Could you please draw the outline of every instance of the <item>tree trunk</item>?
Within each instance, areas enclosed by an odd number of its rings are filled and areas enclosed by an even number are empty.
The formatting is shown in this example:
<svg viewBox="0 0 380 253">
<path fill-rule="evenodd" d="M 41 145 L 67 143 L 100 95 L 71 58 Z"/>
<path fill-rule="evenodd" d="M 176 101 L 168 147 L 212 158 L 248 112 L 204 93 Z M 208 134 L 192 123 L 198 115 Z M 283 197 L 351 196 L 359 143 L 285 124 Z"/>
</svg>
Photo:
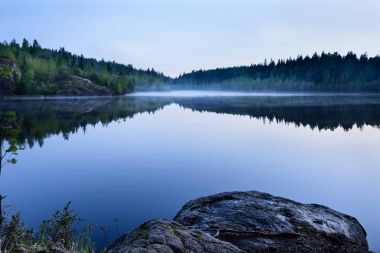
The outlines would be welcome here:
<svg viewBox="0 0 380 253">
<path fill-rule="evenodd" d="M 4 197 L 0 194 L 0 237 L 2 237 L 3 220 L 3 214 L 2 205 L 2 201 Z M 1 248 L 1 243 L 0 245 L 0 250 Z"/>
<path fill-rule="evenodd" d="M 3 225 L 4 219 L 3 215 L 2 202 L 3 198 L 4 198 L 2 194 L 0 192 L 0 252 L 2 252 L 3 243 L 2 238 L 3 240 Z M 3 151 L 3 145 L 2 132 L 2 128 L 0 125 L 0 180 L 1 178 L 1 172 L 3 164 L 2 165 Z"/>
</svg>

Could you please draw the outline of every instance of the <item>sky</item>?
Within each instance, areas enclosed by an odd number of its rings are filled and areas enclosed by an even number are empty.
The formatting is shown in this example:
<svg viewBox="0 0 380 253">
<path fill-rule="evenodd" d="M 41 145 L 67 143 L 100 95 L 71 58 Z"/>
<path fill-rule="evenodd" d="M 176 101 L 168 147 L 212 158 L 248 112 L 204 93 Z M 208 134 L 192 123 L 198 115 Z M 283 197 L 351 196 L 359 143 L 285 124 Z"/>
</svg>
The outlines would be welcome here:
<svg viewBox="0 0 380 253">
<path fill-rule="evenodd" d="M 262 62 L 266 59 L 281 59 L 323 51 L 345 53 L 352 51 L 359 54 L 367 52 L 371 57 L 380 53 L 380 0 L 212 0 L 86 0 L 82 1 L 72 0 L 0 0 L 0 41 L 15 39 L 19 42 L 24 38 L 30 40 L 37 39 L 43 47 L 57 49 L 62 47 L 71 52 L 93 58 L 109 60 L 132 65 L 138 68 L 152 68 L 172 77 L 193 70 L 245 65 Z"/>
</svg>

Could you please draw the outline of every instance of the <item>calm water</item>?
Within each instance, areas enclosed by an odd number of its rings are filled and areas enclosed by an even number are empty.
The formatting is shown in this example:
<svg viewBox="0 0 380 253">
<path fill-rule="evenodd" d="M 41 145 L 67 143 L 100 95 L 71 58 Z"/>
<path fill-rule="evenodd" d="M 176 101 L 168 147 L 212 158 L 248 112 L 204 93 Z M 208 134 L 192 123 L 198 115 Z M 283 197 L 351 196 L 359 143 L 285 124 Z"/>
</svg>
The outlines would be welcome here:
<svg viewBox="0 0 380 253">
<path fill-rule="evenodd" d="M 7 203 L 11 204 L 13 210 L 21 211 L 26 222 L 34 227 L 58 209 L 62 209 L 66 202 L 72 201 L 72 206 L 88 224 L 109 225 L 111 240 L 149 219 L 158 218 L 172 218 L 185 202 L 200 196 L 226 191 L 243 190 L 257 190 L 307 203 L 319 203 L 356 217 L 367 230 L 371 249 L 380 252 L 380 96 L 366 96 L 334 94 L 260 94 L 198 93 L 181 92 L 177 93 L 145 94 L 115 98 L 0 100 L 0 109 L 4 111 L 16 110 L 23 131 L 19 138 L 26 144 L 26 149 L 20 152 L 17 165 L 6 166 L 2 172 L 0 190 L 7 196 Z M 104 238 L 98 232 L 94 238 L 101 244 Z"/>
</svg>

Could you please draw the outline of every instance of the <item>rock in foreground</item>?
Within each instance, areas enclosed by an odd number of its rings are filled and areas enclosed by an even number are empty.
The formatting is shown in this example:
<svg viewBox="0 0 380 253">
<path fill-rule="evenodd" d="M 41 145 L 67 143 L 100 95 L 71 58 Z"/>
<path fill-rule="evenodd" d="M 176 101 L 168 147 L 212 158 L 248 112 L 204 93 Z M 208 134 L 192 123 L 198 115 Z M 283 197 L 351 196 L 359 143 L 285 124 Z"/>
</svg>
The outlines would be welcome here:
<svg viewBox="0 0 380 253">
<path fill-rule="evenodd" d="M 192 252 L 204 252 L 211 253 L 215 252 L 226 253 L 238 253 L 242 252 L 236 247 L 229 243 L 217 239 L 207 233 L 196 230 L 191 230 L 173 221 L 161 220 L 153 220 L 155 221 L 146 222 L 130 234 L 119 239 L 107 252 L 111 253 L 122 252 L 145 253 L 157 253 Z"/>
<path fill-rule="evenodd" d="M 222 240 L 227 241 L 248 252 L 267 251 L 297 251 L 308 252 L 313 251 L 322 252 L 349 252 L 368 251 L 365 230 L 355 218 L 338 212 L 324 206 L 313 204 L 302 204 L 297 202 L 263 193 L 253 191 L 251 192 L 241 192 L 223 193 L 201 198 L 188 202 L 176 216 L 174 220 L 188 227 L 202 230 L 209 233 L 218 233 L 218 238 Z"/>
<path fill-rule="evenodd" d="M 129 235 L 124 236 L 110 248 L 109 252 L 259 252 L 368 252 L 368 247 L 365 230 L 355 218 L 341 213 L 324 206 L 313 204 L 305 204 L 259 192 L 253 191 L 249 192 L 238 192 L 222 193 L 189 201 L 176 216 L 173 221 L 156 220 L 145 223 Z"/>
</svg>

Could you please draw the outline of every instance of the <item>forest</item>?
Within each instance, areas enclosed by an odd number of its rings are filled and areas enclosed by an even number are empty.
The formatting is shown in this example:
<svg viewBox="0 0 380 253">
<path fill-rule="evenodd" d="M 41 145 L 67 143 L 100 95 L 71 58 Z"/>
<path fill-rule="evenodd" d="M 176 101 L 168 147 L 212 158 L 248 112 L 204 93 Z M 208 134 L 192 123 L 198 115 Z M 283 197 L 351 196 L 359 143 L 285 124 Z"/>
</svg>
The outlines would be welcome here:
<svg viewBox="0 0 380 253">
<path fill-rule="evenodd" d="M 35 39 L 31 44 L 25 38 L 20 45 L 14 39 L 9 43 L 6 42 L 0 43 L 0 74 L 0 79 L 12 79 L 9 95 L 54 95 L 58 89 L 57 84 L 57 79 L 63 76 L 68 76 L 72 75 L 89 79 L 98 85 L 108 87 L 114 95 L 123 94 L 138 89 L 142 90 L 147 89 L 154 89 L 166 82 L 168 78 L 153 69 L 143 70 L 134 68 L 132 65 L 127 65 L 103 60 L 99 60 L 92 58 L 86 58 L 82 55 L 73 54 L 62 48 L 55 50 L 43 48 Z M 7 84 L 3 81 L 0 85 L 4 86 Z"/>
<path fill-rule="evenodd" d="M 88 79 L 101 87 L 106 87 L 111 95 L 120 95 L 134 91 L 180 89 L 219 90 L 252 91 L 325 91 L 358 92 L 380 92 L 380 56 L 369 57 L 365 54 L 359 56 L 352 52 L 342 55 L 338 53 L 327 53 L 315 54 L 311 56 L 292 58 L 275 62 L 272 60 L 257 64 L 208 70 L 200 70 L 182 74 L 175 78 L 171 78 L 153 69 L 144 70 L 135 68 L 131 65 L 126 65 L 114 62 L 89 58 L 71 53 L 62 48 L 56 50 L 43 48 L 35 39 L 31 44 L 25 38 L 20 45 L 15 41 L 0 43 L 0 95 L 52 95 L 57 95 L 59 87 L 59 81 L 68 76 Z"/>
<path fill-rule="evenodd" d="M 248 66 L 221 68 L 210 70 L 200 70 L 182 74 L 174 81 L 173 88 L 180 89 L 211 89 L 257 91 L 338 91 L 365 92 L 380 91 L 380 56 L 369 57 L 365 54 L 358 56 L 352 52 L 350 52 L 343 56 L 338 53 L 324 53 L 309 56 L 298 56 L 296 59 L 278 60 L 276 64 L 273 60 L 267 61 L 261 64 L 255 64 Z"/>
</svg>

